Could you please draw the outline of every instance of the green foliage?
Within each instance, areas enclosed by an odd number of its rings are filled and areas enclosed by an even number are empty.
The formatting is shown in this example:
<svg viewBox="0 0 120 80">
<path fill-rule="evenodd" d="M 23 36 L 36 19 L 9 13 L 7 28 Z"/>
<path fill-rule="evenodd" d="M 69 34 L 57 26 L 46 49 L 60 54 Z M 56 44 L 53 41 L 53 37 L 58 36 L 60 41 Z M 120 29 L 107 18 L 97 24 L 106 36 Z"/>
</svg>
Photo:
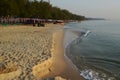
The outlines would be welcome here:
<svg viewBox="0 0 120 80">
<path fill-rule="evenodd" d="M 37 17 L 43 19 L 55 19 L 70 20 L 82 20 L 86 18 L 83 16 L 78 15 L 74 14 L 73 14 L 67 10 L 58 8 L 59 7 L 51 7 L 53 6 L 49 4 L 49 3 L 42 0 L 37 1 L 39 0 L 0 0 L 0 16 L 4 16 L 5 17 L 9 15 L 11 16 L 24 17 L 35 17 L 33 18 Z"/>
</svg>

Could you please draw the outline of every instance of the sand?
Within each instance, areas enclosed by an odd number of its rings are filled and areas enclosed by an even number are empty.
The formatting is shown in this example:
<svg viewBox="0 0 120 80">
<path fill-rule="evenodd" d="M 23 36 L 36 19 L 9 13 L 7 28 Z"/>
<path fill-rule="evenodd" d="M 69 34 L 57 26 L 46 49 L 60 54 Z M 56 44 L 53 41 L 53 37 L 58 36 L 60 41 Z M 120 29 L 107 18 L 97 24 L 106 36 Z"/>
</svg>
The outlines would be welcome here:
<svg viewBox="0 0 120 80">
<path fill-rule="evenodd" d="M 40 64 L 43 62 L 44 62 L 50 58 L 51 58 L 51 53 L 52 39 L 52 35 L 54 31 L 58 29 L 56 24 L 55 27 L 56 28 L 47 27 L 43 28 L 41 27 L 23 26 L 11 26 L 1 27 L 0 30 L 0 80 L 8 80 L 8 75 L 9 77 L 9 79 L 18 80 L 33 80 L 37 78 L 32 74 L 32 69 L 35 65 Z M 15 73 L 17 75 L 12 75 Z M 39 80 L 41 79 L 36 79 Z"/>
<path fill-rule="evenodd" d="M 64 55 L 63 40 L 64 36 L 64 32 L 61 26 L 62 25 L 54 25 L 48 24 L 47 27 L 43 28 L 37 27 L 27 26 L 23 26 L 5 27 L 1 27 L 0 30 L 0 80 L 41 80 L 45 78 L 51 78 L 55 77 L 57 78 L 55 79 L 58 80 L 84 80 L 80 75 L 79 71 L 77 69 L 68 58 Z M 60 77 L 57 77 L 55 76 L 59 76 Z"/>
</svg>

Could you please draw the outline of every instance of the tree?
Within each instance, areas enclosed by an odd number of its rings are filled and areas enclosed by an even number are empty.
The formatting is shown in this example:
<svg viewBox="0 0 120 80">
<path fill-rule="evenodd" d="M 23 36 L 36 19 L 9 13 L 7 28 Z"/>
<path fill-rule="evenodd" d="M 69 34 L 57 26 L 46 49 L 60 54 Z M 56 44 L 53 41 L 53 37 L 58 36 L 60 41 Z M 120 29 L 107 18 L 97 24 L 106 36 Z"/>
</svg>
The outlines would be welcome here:
<svg viewBox="0 0 120 80">
<path fill-rule="evenodd" d="M 22 17 L 38 17 L 44 19 L 55 19 L 70 20 L 82 20 L 86 18 L 83 16 L 77 15 L 72 13 L 67 10 L 58 8 L 59 7 L 51 7 L 53 6 L 49 4 L 49 3 L 42 0 L 38 1 L 39 0 L 0 0 L 0 16 L 9 16 L 7 15 Z"/>
</svg>

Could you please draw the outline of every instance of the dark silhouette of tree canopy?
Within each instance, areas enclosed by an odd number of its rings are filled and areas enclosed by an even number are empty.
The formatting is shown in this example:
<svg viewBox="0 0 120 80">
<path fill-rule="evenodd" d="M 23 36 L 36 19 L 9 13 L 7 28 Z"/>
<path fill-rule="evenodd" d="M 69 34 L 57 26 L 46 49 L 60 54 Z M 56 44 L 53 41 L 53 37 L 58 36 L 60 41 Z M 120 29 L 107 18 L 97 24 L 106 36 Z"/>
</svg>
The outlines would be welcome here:
<svg viewBox="0 0 120 80">
<path fill-rule="evenodd" d="M 37 1 L 39 0 L 0 0 L 0 17 L 3 16 L 5 17 L 9 15 L 15 17 L 28 17 L 32 18 L 31 17 L 35 18 L 38 17 L 36 18 L 47 19 L 55 19 L 70 20 L 82 20 L 86 18 L 83 16 L 77 15 L 72 13 L 67 10 L 58 8 L 59 7 L 54 7 L 50 4 L 47 2 L 46 2 L 43 0 Z"/>
</svg>

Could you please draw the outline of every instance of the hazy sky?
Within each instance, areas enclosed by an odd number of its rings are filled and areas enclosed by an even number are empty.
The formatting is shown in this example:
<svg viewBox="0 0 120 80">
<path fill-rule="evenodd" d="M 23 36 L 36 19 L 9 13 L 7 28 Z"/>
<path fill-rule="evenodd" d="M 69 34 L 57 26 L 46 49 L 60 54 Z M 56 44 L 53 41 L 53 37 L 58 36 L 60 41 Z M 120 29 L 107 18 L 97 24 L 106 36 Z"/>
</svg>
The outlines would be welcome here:
<svg viewBox="0 0 120 80">
<path fill-rule="evenodd" d="M 86 16 L 87 17 L 96 17 L 100 18 L 115 19 L 120 19 L 120 0 L 51 0 L 51 4 L 55 6 L 57 6 L 61 8 L 69 10 L 70 12 Z"/>
</svg>

